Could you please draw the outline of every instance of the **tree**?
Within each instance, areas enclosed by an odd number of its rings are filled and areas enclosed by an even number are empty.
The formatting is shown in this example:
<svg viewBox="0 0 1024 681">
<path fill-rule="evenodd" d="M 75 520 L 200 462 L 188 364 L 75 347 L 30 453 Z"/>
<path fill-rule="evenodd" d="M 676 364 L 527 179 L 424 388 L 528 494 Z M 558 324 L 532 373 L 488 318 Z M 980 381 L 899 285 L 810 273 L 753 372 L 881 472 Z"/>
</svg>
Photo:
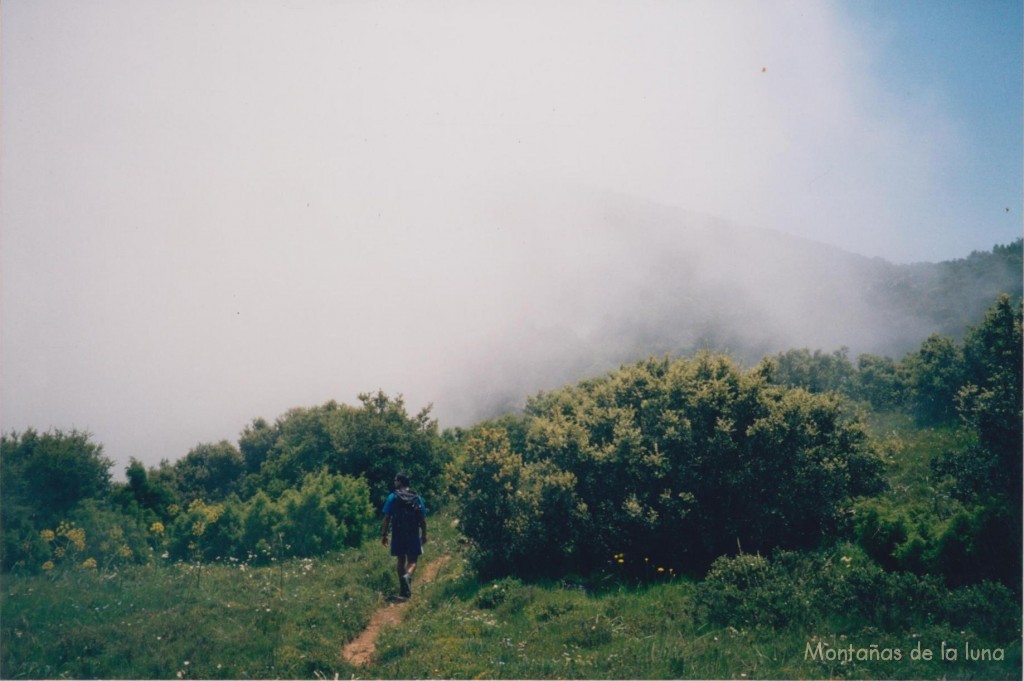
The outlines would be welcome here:
<svg viewBox="0 0 1024 681">
<path fill-rule="evenodd" d="M 273 495 L 278 495 L 288 488 L 298 486 L 305 475 L 326 467 L 330 473 L 365 477 L 376 501 L 383 502 L 396 472 L 406 470 L 419 491 L 429 494 L 439 489 L 445 464 L 451 459 L 451 446 L 439 435 L 436 421 L 430 418 L 430 406 L 410 417 L 401 396 L 392 398 L 380 391 L 375 394 L 360 394 L 361 407 L 336 404 L 332 401 L 317 407 L 291 409 L 269 428 L 257 423 L 243 433 L 242 446 L 249 462 L 260 460 L 259 471 L 246 482 L 247 497 L 261 487 Z"/>
<path fill-rule="evenodd" d="M 264 418 L 256 418 L 242 432 L 239 439 L 239 448 L 245 462 L 246 471 L 251 474 L 258 472 L 266 459 L 275 442 L 277 435 L 275 429 L 271 427 Z"/>
<path fill-rule="evenodd" d="M 3 475 L 4 497 L 27 508 L 34 524 L 45 526 L 64 516 L 83 499 L 105 497 L 110 490 L 112 461 L 102 455 L 102 446 L 92 442 L 90 433 L 73 430 L 69 433 L 57 430 L 40 434 L 31 428 L 21 434 L 15 433 L 3 436 L 0 457 Z"/>
<path fill-rule="evenodd" d="M 431 494 L 440 488 L 441 476 L 445 463 L 450 457 L 450 452 L 438 433 L 437 421 L 430 417 L 430 405 L 412 417 L 407 413 L 403 397 L 391 398 L 379 390 L 376 394 L 366 393 L 360 394 L 361 409 L 346 412 L 331 420 L 329 426 L 330 438 L 336 454 L 332 460 L 333 470 L 351 475 L 364 475 L 374 496 L 382 503 L 390 489 L 395 473 L 403 469 L 419 491 Z"/>
<path fill-rule="evenodd" d="M 207 501 L 222 501 L 238 489 L 245 468 L 245 464 L 241 454 L 235 446 L 225 440 L 215 444 L 198 444 L 182 459 L 176 462 L 173 466 L 180 496 L 186 504 L 196 499 Z"/>
<path fill-rule="evenodd" d="M 901 406 L 905 403 L 907 394 L 907 378 L 904 372 L 892 358 L 867 354 L 863 354 L 858 357 L 856 378 L 854 384 L 853 396 L 868 402 L 877 409 L 893 409 Z"/>
<path fill-rule="evenodd" d="M 833 391 L 849 395 L 856 372 L 847 357 L 848 349 L 844 347 L 831 353 L 825 353 L 820 350 L 811 351 L 807 348 L 788 351 L 762 360 L 760 371 L 771 383 L 788 387 L 800 387 L 814 393 Z"/>
<path fill-rule="evenodd" d="M 165 521 L 170 518 L 169 509 L 179 501 L 172 487 L 151 476 L 143 464 L 132 457 L 126 471 L 127 482 L 114 487 L 111 494 L 111 498 L 113 502 L 128 510 L 133 506 L 150 515 L 153 520 L 158 519 Z"/>
<path fill-rule="evenodd" d="M 3 554 L 0 559 L 3 569 L 9 569 L 20 563 L 33 563 L 43 549 L 39 542 L 39 530 L 52 528 L 83 500 L 104 498 L 111 488 L 111 461 L 102 455 L 102 446 L 92 443 L 89 433 L 73 430 L 69 433 L 58 430 L 42 433 L 29 429 L 22 433 L 4 434 L 0 440 L 0 480 L 3 484 L 0 499 L 0 525 L 3 531 Z"/>
<path fill-rule="evenodd" d="M 924 423 L 936 424 L 954 422 L 957 416 L 957 395 L 965 380 L 965 366 L 962 348 L 949 337 L 933 334 L 922 343 L 919 350 L 906 356 L 901 363 L 908 375 L 911 399 L 918 417 Z"/>
<path fill-rule="evenodd" d="M 1010 483 L 1007 493 L 1018 494 L 1021 465 L 1020 449 L 1022 437 L 1022 384 L 1024 380 L 1022 348 L 1022 317 L 1020 304 L 1014 306 L 1009 296 L 1003 294 L 987 312 L 983 322 L 969 330 L 964 343 L 967 385 L 960 393 L 960 413 L 977 432 L 982 446 L 992 453 L 1002 473 L 999 478 Z"/>
</svg>

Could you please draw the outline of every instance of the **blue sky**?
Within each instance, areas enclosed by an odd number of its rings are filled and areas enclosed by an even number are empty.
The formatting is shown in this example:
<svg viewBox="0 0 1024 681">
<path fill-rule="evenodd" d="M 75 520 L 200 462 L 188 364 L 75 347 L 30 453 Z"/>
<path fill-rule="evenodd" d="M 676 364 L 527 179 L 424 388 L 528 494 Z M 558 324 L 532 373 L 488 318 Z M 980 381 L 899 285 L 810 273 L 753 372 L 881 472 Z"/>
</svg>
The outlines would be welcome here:
<svg viewBox="0 0 1024 681">
<path fill-rule="evenodd" d="M 1013 0 L 860 0 L 837 5 L 873 52 L 871 70 L 892 96 L 896 105 L 925 101 L 944 110 L 967 143 L 963 166 L 951 191 L 964 210 L 964 231 L 945 236 L 941 257 L 955 257 L 967 247 L 985 249 L 987 244 L 1005 243 L 1021 236 L 1022 166 L 1024 115 L 1022 111 L 1022 34 L 1024 30 L 1024 3 Z M 965 236 L 973 231 L 979 238 Z"/>
</svg>

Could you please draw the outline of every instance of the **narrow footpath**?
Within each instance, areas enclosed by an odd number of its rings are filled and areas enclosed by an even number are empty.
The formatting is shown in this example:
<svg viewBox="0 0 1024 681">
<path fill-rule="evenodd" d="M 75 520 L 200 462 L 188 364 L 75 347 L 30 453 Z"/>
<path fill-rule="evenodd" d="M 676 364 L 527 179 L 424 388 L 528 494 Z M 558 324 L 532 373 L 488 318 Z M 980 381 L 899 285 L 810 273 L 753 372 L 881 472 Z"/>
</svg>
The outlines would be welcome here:
<svg viewBox="0 0 1024 681">
<path fill-rule="evenodd" d="M 343 650 L 343 656 L 349 663 L 355 666 L 362 666 L 368 664 L 376 648 L 376 642 L 382 627 L 399 623 L 410 603 L 409 599 L 394 599 L 375 611 L 371 617 L 368 627 L 355 639 L 346 644 Z M 420 587 L 433 581 L 440 569 L 449 559 L 449 555 L 441 555 L 424 566 L 421 571 L 416 571 L 416 578 L 413 583 L 414 589 L 418 583 Z"/>
</svg>

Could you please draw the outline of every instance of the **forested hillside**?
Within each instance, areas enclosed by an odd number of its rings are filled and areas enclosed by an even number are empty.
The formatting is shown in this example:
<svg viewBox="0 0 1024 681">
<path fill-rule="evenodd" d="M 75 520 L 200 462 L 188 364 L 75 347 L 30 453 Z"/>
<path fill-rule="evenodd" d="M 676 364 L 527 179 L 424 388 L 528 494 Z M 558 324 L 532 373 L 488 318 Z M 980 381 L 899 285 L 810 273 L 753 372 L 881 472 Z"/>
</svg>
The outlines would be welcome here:
<svg viewBox="0 0 1024 681">
<path fill-rule="evenodd" d="M 944 263 L 895 264 L 773 231 L 755 229 L 676 209 L 596 192 L 567 195 L 539 192 L 530 203 L 487 218 L 498 232 L 516 236 L 509 252 L 529 255 L 518 269 L 505 324 L 464 356 L 459 367 L 447 367 L 438 390 L 439 411 L 460 426 L 523 407 L 525 396 L 598 375 L 652 355 L 688 355 L 703 349 L 727 353 L 745 364 L 756 364 L 761 357 L 793 348 L 849 349 L 854 357 L 864 353 L 900 358 L 933 332 L 960 339 L 968 326 L 979 323 L 987 306 L 1002 292 L 1017 300 L 1022 294 L 1021 241 Z M 570 250 L 549 251 L 551 243 L 572 245 Z"/>
</svg>

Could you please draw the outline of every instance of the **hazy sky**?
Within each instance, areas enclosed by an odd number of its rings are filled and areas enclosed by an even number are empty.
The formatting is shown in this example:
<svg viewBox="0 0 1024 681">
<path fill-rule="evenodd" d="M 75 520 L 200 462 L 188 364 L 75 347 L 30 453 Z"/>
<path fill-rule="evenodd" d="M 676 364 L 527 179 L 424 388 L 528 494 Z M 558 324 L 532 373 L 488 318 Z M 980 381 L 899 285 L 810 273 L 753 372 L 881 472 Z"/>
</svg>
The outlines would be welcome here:
<svg viewBox="0 0 1024 681">
<path fill-rule="evenodd" d="M 439 386 L 454 385 L 467 357 L 483 383 L 487 343 L 528 326 L 540 338 L 560 324 L 559 292 L 596 276 L 590 262 L 609 260 L 569 200 L 533 228 L 511 229 L 536 196 L 626 196 L 820 241 L 860 254 L 902 262 L 947 260 L 1012 241 L 1021 234 L 1021 2 L 980 0 L 577 2 L 230 0 L 6 0 L 0 7 L 0 415 L 3 430 L 87 428 L 118 463 L 179 458 L 198 442 L 233 440 L 253 417 L 275 418 L 290 407 L 354 400 L 360 391 L 403 392 L 412 412 L 433 401 L 443 427 L 468 416 Z"/>
</svg>

